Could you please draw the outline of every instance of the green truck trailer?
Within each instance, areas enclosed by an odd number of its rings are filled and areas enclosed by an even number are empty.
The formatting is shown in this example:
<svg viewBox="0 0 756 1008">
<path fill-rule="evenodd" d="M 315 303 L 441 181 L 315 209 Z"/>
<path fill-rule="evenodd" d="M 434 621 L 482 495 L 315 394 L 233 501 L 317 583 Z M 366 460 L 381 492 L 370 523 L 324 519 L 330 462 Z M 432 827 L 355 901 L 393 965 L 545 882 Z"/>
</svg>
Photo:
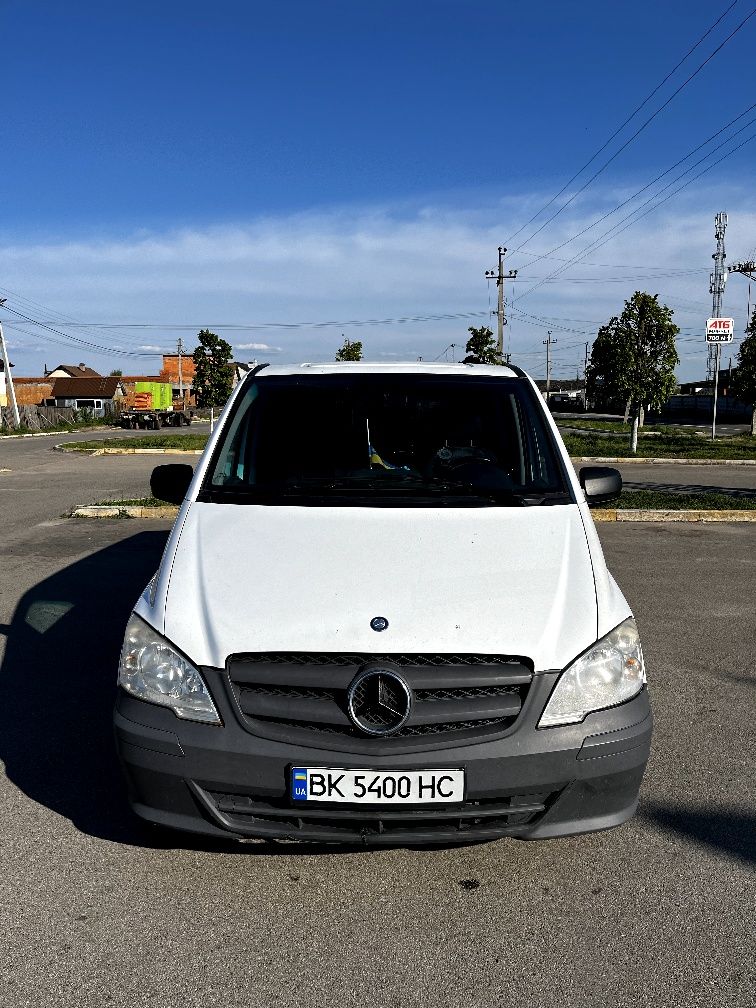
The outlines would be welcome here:
<svg viewBox="0 0 756 1008">
<path fill-rule="evenodd" d="M 191 413 L 184 409 L 174 407 L 171 383 L 148 381 L 135 382 L 134 391 L 134 404 L 133 408 L 122 411 L 120 415 L 120 426 L 124 428 L 159 429 L 164 426 L 178 426 L 191 424 Z"/>
</svg>

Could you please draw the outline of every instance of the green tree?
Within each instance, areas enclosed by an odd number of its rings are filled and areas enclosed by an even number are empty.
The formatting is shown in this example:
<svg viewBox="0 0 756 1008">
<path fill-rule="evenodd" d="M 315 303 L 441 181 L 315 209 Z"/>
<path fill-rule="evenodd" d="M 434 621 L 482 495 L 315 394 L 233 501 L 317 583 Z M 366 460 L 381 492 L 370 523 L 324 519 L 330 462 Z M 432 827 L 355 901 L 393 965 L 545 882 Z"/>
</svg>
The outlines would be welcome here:
<svg viewBox="0 0 756 1008">
<path fill-rule="evenodd" d="M 230 344 L 211 331 L 204 329 L 198 333 L 199 344 L 193 352 L 195 374 L 193 383 L 198 405 L 204 407 L 218 407 L 225 403 L 231 392 L 233 381 L 233 372 L 230 366 L 232 359 L 232 348 Z"/>
<path fill-rule="evenodd" d="M 619 319 L 615 316 L 605 325 L 600 328 L 592 347 L 590 360 L 586 370 L 586 399 L 599 404 L 604 409 L 611 403 L 622 399 L 623 393 L 620 387 L 620 375 L 629 369 L 630 357 L 626 343 L 619 333 Z"/>
<path fill-rule="evenodd" d="M 756 436 L 756 307 L 746 329 L 746 336 L 739 349 L 736 359 L 736 369 L 733 373 L 733 390 L 736 396 L 752 406 L 751 429 L 751 436 Z"/>
<path fill-rule="evenodd" d="M 504 363 L 498 352 L 497 345 L 491 329 L 485 326 L 479 328 L 469 327 L 467 331 L 471 334 L 465 346 L 465 352 L 476 359 L 478 363 L 500 365 Z"/>
<path fill-rule="evenodd" d="M 110 371 L 109 376 L 115 376 L 120 377 L 123 375 L 123 371 L 120 369 L 115 369 L 115 370 Z"/>
<path fill-rule="evenodd" d="M 356 341 L 352 342 L 345 338 L 343 344 L 336 354 L 335 361 L 358 361 L 362 360 L 363 354 L 363 345 L 361 341 Z"/>
<path fill-rule="evenodd" d="M 638 424 L 643 407 L 660 407 L 676 389 L 675 366 L 680 362 L 675 345 L 675 339 L 680 330 L 672 321 L 673 309 L 658 303 L 658 296 L 637 291 L 626 303 L 619 318 L 612 319 L 606 327 L 607 358 L 613 356 L 614 366 L 609 380 L 623 400 L 629 403 L 632 419 L 630 446 L 632 453 L 637 450 Z"/>
</svg>

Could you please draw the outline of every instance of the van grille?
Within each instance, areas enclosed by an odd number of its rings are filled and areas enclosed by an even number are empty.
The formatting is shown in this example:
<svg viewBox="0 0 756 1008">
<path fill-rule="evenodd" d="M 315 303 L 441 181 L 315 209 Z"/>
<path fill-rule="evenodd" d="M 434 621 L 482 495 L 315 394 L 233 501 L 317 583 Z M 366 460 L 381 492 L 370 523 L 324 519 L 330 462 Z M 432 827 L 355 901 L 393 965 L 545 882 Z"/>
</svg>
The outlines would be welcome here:
<svg viewBox="0 0 756 1008">
<path fill-rule="evenodd" d="M 439 742 L 469 743 L 509 730 L 518 718 L 532 681 L 532 669 L 526 659 L 486 654 L 341 654 L 296 652 L 232 655 L 227 662 L 228 681 L 243 725 L 255 734 L 305 745 L 365 753 L 403 752 L 438 746 Z M 397 671 L 411 689 L 413 701 L 411 717 L 397 732 L 378 738 L 367 737 L 348 717 L 347 690 L 360 671 L 370 665 Z"/>
</svg>

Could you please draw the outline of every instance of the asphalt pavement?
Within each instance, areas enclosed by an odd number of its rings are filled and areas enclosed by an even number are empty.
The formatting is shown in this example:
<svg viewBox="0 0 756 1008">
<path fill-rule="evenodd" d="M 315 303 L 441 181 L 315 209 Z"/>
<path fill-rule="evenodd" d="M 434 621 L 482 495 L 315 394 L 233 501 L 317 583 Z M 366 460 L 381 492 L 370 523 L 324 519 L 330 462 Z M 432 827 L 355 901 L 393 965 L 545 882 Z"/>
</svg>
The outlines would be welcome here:
<svg viewBox="0 0 756 1008">
<path fill-rule="evenodd" d="M 753 1005 L 756 862 L 753 761 L 756 732 L 755 535 L 753 525 L 599 525 L 609 564 L 638 616 L 648 665 L 657 728 L 639 812 L 628 824 L 607 833 L 527 844 L 511 840 L 442 849 L 349 849 L 288 843 L 213 843 L 187 836 L 153 837 L 131 818 L 125 804 L 112 746 L 110 716 L 122 630 L 134 600 L 158 564 L 168 528 L 167 521 L 60 519 L 70 505 L 100 498 L 106 487 L 139 497 L 155 458 L 64 456 L 37 440 L 1 445 L 0 504 L 0 879 L 0 1006 L 183 1006 L 491 1006 Z"/>
</svg>

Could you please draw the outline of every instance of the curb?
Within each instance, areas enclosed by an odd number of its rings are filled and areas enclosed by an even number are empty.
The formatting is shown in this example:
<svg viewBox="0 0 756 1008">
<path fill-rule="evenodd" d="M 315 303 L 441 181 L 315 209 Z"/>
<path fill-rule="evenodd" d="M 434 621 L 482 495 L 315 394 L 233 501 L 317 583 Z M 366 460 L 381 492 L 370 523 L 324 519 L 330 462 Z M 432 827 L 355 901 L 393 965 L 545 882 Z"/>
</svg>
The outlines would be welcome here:
<svg viewBox="0 0 756 1008">
<path fill-rule="evenodd" d="M 594 522 L 756 522 L 756 510 L 661 510 L 639 509 L 595 509 L 591 511 Z M 134 505 L 94 505 L 77 507 L 72 513 L 72 517 L 93 518 L 118 518 L 175 519 L 179 509 L 175 506 L 149 507 Z"/>
<path fill-rule="evenodd" d="M 703 465 L 732 466 L 756 466 L 756 460 L 712 459 L 638 457 L 571 457 L 572 462 L 625 464 L 678 465 L 699 466 Z"/>
<path fill-rule="evenodd" d="M 710 523 L 723 522 L 756 522 L 756 510 L 738 510 L 734 509 L 720 510 L 662 510 L 640 509 L 596 509 L 591 511 L 592 516 L 595 522 L 702 522 Z"/>
<path fill-rule="evenodd" d="M 197 456 L 201 455 L 205 449 L 163 448 L 103 448 L 91 451 L 91 455 L 149 455 L 172 454 L 183 454 Z"/>
<path fill-rule="evenodd" d="M 198 456 L 202 454 L 205 449 L 161 448 L 112 448 L 90 449 L 77 449 L 69 447 L 70 443 L 63 443 L 52 446 L 54 450 L 67 453 L 92 456 L 113 455 L 146 455 L 179 454 Z"/>
<path fill-rule="evenodd" d="M 147 507 L 135 505 L 94 505 L 92 506 L 79 506 L 73 510 L 72 517 L 95 518 L 135 518 L 174 519 L 179 511 L 178 507 L 168 505 L 160 507 Z"/>
</svg>

